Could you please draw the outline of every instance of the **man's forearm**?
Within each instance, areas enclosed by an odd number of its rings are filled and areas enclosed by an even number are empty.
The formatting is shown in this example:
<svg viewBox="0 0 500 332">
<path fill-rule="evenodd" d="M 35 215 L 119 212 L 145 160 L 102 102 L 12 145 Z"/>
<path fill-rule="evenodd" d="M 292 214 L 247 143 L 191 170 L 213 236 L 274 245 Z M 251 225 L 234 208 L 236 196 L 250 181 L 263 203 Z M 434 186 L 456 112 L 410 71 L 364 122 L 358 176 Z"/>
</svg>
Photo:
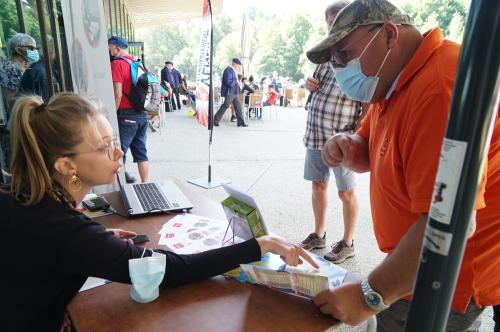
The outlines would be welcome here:
<svg viewBox="0 0 500 332">
<path fill-rule="evenodd" d="M 118 110 L 120 105 L 122 96 L 120 93 L 120 95 L 116 95 L 115 93 L 115 104 L 116 110 Z"/>
<path fill-rule="evenodd" d="M 407 232 L 401 239 L 393 252 L 387 256 L 383 262 L 371 272 L 368 279 L 371 287 L 382 295 L 386 304 L 391 304 L 411 292 L 416 275 L 427 219 L 427 215 L 422 215 L 419 219 Z"/>
</svg>

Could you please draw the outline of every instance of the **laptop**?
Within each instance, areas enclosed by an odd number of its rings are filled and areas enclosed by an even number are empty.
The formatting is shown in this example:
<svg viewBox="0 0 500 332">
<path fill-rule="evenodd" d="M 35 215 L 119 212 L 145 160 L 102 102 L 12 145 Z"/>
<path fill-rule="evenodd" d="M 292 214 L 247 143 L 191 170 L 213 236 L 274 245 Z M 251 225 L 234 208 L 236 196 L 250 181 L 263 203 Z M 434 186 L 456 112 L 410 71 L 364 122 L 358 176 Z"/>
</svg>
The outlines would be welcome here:
<svg viewBox="0 0 500 332">
<path fill-rule="evenodd" d="M 255 208 L 265 234 L 269 234 L 269 231 L 264 219 L 255 199 L 248 193 L 237 189 L 227 184 L 222 184 L 222 186 L 228 195 L 254 208 Z M 242 238 L 247 241 L 250 237 L 246 238 Z M 234 225 L 233 226 L 233 232 L 234 230 Z"/>
<path fill-rule="evenodd" d="M 132 184 L 122 184 L 119 175 L 117 178 L 124 205 L 126 210 L 130 216 L 177 211 L 193 209 L 193 205 L 176 184 L 172 181 L 167 181 L 159 183 L 151 182 Z"/>
</svg>

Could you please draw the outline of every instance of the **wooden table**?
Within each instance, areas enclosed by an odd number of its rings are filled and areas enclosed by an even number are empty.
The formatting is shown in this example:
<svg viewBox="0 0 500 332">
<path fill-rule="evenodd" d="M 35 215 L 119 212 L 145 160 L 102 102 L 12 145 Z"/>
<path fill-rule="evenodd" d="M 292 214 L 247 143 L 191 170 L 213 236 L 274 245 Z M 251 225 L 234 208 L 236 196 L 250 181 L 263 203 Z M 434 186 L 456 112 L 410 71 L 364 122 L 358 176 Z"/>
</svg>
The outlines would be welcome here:
<svg viewBox="0 0 500 332">
<path fill-rule="evenodd" d="M 115 282 L 80 293 L 73 300 L 68 308 L 74 324 L 78 331 L 216 331 L 323 331 L 337 323 L 333 319 L 323 315 L 311 301 L 259 286 L 240 283 L 234 280 L 219 276 L 212 279 L 172 289 L 161 289 L 159 298 L 151 303 L 145 304 L 136 303 L 129 297 L 130 285 Z M 134 231 L 140 234 L 148 234 L 151 240 L 146 246 L 158 249 L 159 231 L 164 223 L 173 217 L 165 214 L 129 219 L 114 215 L 101 217 L 97 220 L 109 228 L 121 228 Z M 213 218 L 225 218 L 221 205 L 212 201 L 208 198 L 196 193 L 178 181 L 178 184 L 194 205 L 192 213 Z M 116 192 L 106 196 L 113 207 L 123 211 L 123 206 L 120 195 Z"/>
</svg>

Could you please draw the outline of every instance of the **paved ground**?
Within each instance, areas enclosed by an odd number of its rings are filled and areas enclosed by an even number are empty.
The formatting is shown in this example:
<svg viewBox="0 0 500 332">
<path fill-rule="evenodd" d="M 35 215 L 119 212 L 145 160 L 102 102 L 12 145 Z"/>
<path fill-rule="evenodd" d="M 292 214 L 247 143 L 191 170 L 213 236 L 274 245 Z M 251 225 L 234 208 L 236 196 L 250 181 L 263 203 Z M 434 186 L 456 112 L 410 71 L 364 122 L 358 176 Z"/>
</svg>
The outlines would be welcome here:
<svg viewBox="0 0 500 332">
<path fill-rule="evenodd" d="M 303 180 L 303 168 L 305 149 L 302 142 L 307 112 L 302 108 L 277 108 L 275 113 L 264 113 L 264 120 L 249 120 L 249 128 L 237 128 L 236 124 L 224 120 L 214 130 L 212 150 L 212 168 L 213 176 L 229 180 L 234 186 L 251 193 L 256 199 L 271 231 L 296 242 L 300 241 L 313 230 L 313 216 L 310 202 L 311 188 L 310 182 Z M 201 126 L 192 118 L 187 118 L 187 110 L 183 110 L 167 114 L 166 127 L 162 134 L 158 132 L 150 134 L 148 141 L 149 154 L 151 161 L 151 176 L 153 180 L 168 178 L 176 178 L 184 180 L 207 176 L 208 150 L 208 130 Z M 341 265 L 345 268 L 361 276 L 366 276 L 385 256 L 378 250 L 373 234 L 370 213 L 369 192 L 369 174 L 362 174 L 357 177 L 360 213 L 355 236 L 356 256 Z M 328 209 L 327 235 L 329 244 L 341 238 L 343 229 L 341 204 L 336 195 L 334 179 L 330 187 L 330 205 Z M 222 188 L 207 190 L 193 186 L 193 188 L 217 201 L 221 201 L 226 196 Z M 493 331 L 492 311 L 488 310 L 483 315 L 483 323 L 481 331 Z M 341 326 L 335 331 L 361 331 L 365 328 L 352 328 Z M 135 167 L 127 167 L 131 173 L 137 175 Z"/>
</svg>

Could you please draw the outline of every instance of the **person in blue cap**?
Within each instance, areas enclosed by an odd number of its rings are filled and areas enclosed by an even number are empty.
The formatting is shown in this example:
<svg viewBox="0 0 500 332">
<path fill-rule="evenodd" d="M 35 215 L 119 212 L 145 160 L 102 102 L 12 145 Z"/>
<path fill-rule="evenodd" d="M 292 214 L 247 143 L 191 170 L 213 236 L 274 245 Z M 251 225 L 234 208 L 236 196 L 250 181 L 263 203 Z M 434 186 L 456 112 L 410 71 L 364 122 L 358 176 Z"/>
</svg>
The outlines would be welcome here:
<svg viewBox="0 0 500 332">
<path fill-rule="evenodd" d="M 221 89 L 221 96 L 225 98 L 223 103 L 214 117 L 214 126 L 219 126 L 220 119 L 224 116 L 224 114 L 231 104 L 234 106 L 237 120 L 237 127 L 246 127 L 248 126 L 244 121 L 242 114 L 242 108 L 239 99 L 240 87 L 238 81 L 238 73 L 241 67 L 241 61 L 237 58 L 232 58 L 232 64 L 225 69 L 223 73 Z"/>
<path fill-rule="evenodd" d="M 128 98 L 132 88 L 132 82 L 130 64 L 123 58 L 125 58 L 135 63 L 136 59 L 129 55 L 127 50 L 128 46 L 128 41 L 121 37 L 113 36 L 108 39 L 108 49 L 111 60 L 112 58 L 111 67 L 112 77 L 120 138 L 121 148 L 124 152 L 123 163 L 125 165 L 125 155 L 130 147 L 134 163 L 137 163 L 139 174 L 143 183 L 149 181 L 149 167 L 146 144 L 147 137 L 148 119 L 148 114 L 134 109 Z M 127 183 L 132 183 L 137 180 L 125 171 L 125 175 Z"/>
</svg>

